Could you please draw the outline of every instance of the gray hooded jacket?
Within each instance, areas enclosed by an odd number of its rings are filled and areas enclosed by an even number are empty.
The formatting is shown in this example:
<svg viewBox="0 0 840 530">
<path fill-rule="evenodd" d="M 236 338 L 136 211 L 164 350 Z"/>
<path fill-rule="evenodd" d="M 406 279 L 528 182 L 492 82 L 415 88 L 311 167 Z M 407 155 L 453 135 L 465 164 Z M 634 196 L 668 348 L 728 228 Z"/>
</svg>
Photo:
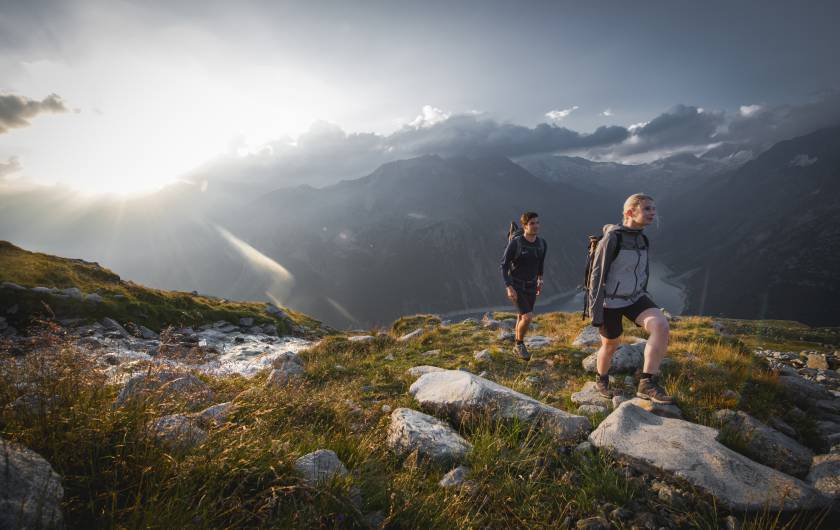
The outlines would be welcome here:
<svg viewBox="0 0 840 530">
<path fill-rule="evenodd" d="M 646 294 L 649 275 L 649 265 L 647 241 L 640 230 L 631 229 L 621 225 L 604 225 L 603 232 L 604 236 L 597 245 L 593 262 L 589 288 L 589 308 L 593 325 L 603 325 L 603 308 L 619 308 L 631 305 Z M 621 245 L 616 253 L 619 240 Z"/>
</svg>

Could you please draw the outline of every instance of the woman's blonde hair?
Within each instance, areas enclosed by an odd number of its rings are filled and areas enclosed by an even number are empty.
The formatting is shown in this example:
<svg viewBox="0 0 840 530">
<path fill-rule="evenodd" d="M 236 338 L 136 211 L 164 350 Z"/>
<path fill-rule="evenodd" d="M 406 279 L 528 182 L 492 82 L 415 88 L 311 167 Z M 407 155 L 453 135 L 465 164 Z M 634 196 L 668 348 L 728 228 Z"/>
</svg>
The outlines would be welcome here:
<svg viewBox="0 0 840 530">
<path fill-rule="evenodd" d="M 634 209 L 640 205 L 642 201 L 654 201 L 653 197 L 643 193 L 636 193 L 627 198 L 624 204 L 622 214 L 623 218 L 626 218 L 626 212 L 629 210 Z"/>
</svg>

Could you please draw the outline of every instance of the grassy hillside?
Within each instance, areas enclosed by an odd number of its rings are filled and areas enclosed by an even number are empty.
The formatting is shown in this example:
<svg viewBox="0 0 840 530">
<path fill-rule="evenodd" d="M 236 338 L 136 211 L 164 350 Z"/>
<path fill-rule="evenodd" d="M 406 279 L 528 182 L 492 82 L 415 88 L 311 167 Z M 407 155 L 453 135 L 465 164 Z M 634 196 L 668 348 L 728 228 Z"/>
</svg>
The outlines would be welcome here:
<svg viewBox="0 0 840 530">
<path fill-rule="evenodd" d="M 536 333 L 556 338 L 552 345 L 534 351 L 530 364 L 514 358 L 493 332 L 470 322 L 442 326 L 436 317 L 424 315 L 402 319 L 370 342 L 351 341 L 344 335 L 332 335 L 302 354 L 306 375 L 283 389 L 266 388 L 266 372 L 250 380 L 238 377 L 203 378 L 216 393 L 216 402 L 235 401 L 228 423 L 210 429 L 208 441 L 188 451 L 171 451 L 158 446 L 148 432 L 151 419 L 166 413 L 196 411 L 189 403 L 170 401 L 113 409 L 112 404 L 119 387 L 107 385 L 91 359 L 50 331 L 44 331 L 30 352 L 18 363 L 4 356 L 0 378 L 0 433 L 42 454 L 65 480 L 64 512 L 69 527 L 174 528 L 264 527 L 285 528 L 471 528 L 556 528 L 604 514 L 615 528 L 641 527 L 639 521 L 615 511 L 621 505 L 636 514 L 651 514 L 656 527 L 722 528 L 727 513 L 706 498 L 685 489 L 680 500 L 659 498 L 651 477 L 633 471 L 605 454 L 580 454 L 523 425 L 478 418 L 460 427 L 460 433 L 475 446 L 466 463 L 471 468 L 470 487 L 447 491 L 436 484 L 448 469 L 391 454 L 384 443 L 391 409 L 403 406 L 419 408 L 407 391 L 414 379 L 405 373 L 408 367 L 424 364 L 482 372 L 494 380 L 561 409 L 575 410 L 568 397 L 591 377 L 583 372 L 580 361 L 587 353 L 569 345 L 582 326 L 578 315 L 555 313 L 538 316 Z M 712 425 L 711 412 L 724 407 L 744 409 L 760 419 L 783 417 L 803 433 L 814 432 L 807 417 L 789 417 L 790 406 L 777 390 L 776 376 L 749 351 L 767 337 L 773 347 L 818 350 L 837 348 L 837 330 L 804 328 L 785 322 L 723 321 L 730 335 L 720 336 L 709 318 L 693 317 L 675 321 L 664 382 L 689 421 Z M 306 486 L 293 471 L 294 459 L 319 448 L 333 449 L 350 470 L 350 476 L 322 487 Z M 744 528 L 783 527 L 774 513 L 739 516 Z M 43 399 L 34 414 L 8 406 L 34 386 Z M 395 337 L 424 325 L 426 332 L 406 343 Z M 813 527 L 817 518 L 795 518 L 791 527 Z M 492 361 L 476 361 L 474 352 L 489 347 Z M 734 390 L 738 397 L 724 397 L 724 390 Z M 60 377 L 40 377 L 45 373 L 59 373 Z"/>
<path fill-rule="evenodd" d="M 159 331 L 165 326 L 194 326 L 218 320 L 225 320 L 236 323 L 242 317 L 253 317 L 257 323 L 274 323 L 281 334 L 291 332 L 293 324 L 315 329 L 321 327 L 318 322 L 303 314 L 284 309 L 289 319 L 279 318 L 266 311 L 266 303 L 233 301 L 191 293 L 154 289 L 123 280 L 115 273 L 95 263 L 27 251 L 5 241 L 0 241 L 0 282 L 10 282 L 24 287 L 77 288 L 86 294 L 95 293 L 102 297 L 102 302 L 85 301 L 39 293 L 29 290 L 23 291 L 6 288 L 0 289 L 0 308 L 18 307 L 16 313 L 0 315 L 20 327 L 24 327 L 34 317 L 81 318 L 93 320 L 110 317 L 124 324 L 129 321 Z"/>
</svg>

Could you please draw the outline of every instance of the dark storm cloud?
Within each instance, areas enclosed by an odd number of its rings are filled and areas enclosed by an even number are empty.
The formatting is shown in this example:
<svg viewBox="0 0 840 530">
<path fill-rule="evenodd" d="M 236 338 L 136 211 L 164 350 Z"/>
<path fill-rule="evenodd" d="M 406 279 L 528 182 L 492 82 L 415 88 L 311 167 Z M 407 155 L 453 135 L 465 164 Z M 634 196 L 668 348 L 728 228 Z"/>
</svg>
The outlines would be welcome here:
<svg viewBox="0 0 840 530">
<path fill-rule="evenodd" d="M 18 158 L 13 156 L 8 158 L 7 162 L 0 162 L 0 182 L 8 175 L 19 171 L 22 167 L 19 162 Z"/>
<path fill-rule="evenodd" d="M 49 112 L 53 113 L 64 112 L 68 110 L 59 96 L 55 94 L 51 94 L 41 101 L 32 100 L 22 96 L 10 94 L 0 94 L 0 134 L 8 132 L 9 129 L 14 128 L 26 127 L 30 124 L 28 120 L 41 113 Z"/>
<path fill-rule="evenodd" d="M 307 184 L 318 186 L 344 179 L 364 176 L 385 162 L 430 154 L 474 157 L 492 155 L 515 157 L 529 154 L 570 151 L 615 145 L 626 139 L 630 133 L 623 127 L 601 127 L 589 135 L 543 123 L 532 128 L 506 123 L 475 115 L 454 115 L 430 125 L 404 127 L 388 136 L 371 133 L 347 133 L 337 125 L 321 122 L 315 124 L 294 143 L 289 139 L 273 143 L 260 152 L 241 159 L 226 160 L 210 168 L 204 168 L 200 173 L 206 176 L 248 175 L 252 179 L 271 179 L 286 185 Z"/>
<path fill-rule="evenodd" d="M 628 130 L 622 127 L 600 127 L 591 134 L 583 134 L 566 128 L 542 123 L 533 128 L 501 122 L 472 115 L 457 115 L 427 127 L 407 127 L 389 136 L 386 141 L 395 151 L 412 155 L 437 154 L 445 156 L 460 155 L 472 156 L 499 155 L 512 157 L 538 153 L 565 151 L 612 145 L 624 141 L 628 136 Z"/>
<path fill-rule="evenodd" d="M 814 100 L 796 105 L 789 104 L 772 106 L 759 105 L 746 113 L 742 112 L 732 118 L 726 131 L 720 135 L 722 139 L 735 142 L 748 142 L 765 149 L 777 142 L 810 133 L 818 129 L 840 125 L 840 91 L 825 92 Z"/>
</svg>

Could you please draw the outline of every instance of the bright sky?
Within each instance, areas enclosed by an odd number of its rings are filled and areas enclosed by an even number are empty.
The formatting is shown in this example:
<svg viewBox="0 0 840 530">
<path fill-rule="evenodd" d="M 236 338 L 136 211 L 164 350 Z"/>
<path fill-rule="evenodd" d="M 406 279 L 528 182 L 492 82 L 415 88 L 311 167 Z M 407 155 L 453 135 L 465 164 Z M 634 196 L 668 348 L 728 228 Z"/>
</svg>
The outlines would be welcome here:
<svg viewBox="0 0 840 530">
<path fill-rule="evenodd" d="M 677 103 L 732 110 L 747 105 L 785 102 L 840 85 L 838 70 L 830 67 L 830 52 L 839 48 L 832 25 L 838 10 L 829 2 L 812 2 L 807 7 L 761 2 L 684 4 L 677 8 L 670 2 L 604 2 L 593 8 L 588 2 L 536 2 L 523 8 L 518 2 L 212 2 L 199 2 L 23 2 L 0 5 L 0 92 L 39 101 L 54 93 L 60 96 L 71 112 L 36 115 L 27 126 L 0 133 L 0 164 L 16 157 L 22 167 L 9 178 L 64 185 L 89 192 L 135 192 L 155 189 L 213 158 L 227 153 L 252 151 L 269 141 L 296 138 L 318 119 L 336 123 L 348 131 L 388 133 L 415 119 L 428 104 L 452 114 L 483 110 L 497 119 L 532 126 L 547 120 L 587 133 L 602 125 L 628 125 L 647 121 Z"/>
</svg>

